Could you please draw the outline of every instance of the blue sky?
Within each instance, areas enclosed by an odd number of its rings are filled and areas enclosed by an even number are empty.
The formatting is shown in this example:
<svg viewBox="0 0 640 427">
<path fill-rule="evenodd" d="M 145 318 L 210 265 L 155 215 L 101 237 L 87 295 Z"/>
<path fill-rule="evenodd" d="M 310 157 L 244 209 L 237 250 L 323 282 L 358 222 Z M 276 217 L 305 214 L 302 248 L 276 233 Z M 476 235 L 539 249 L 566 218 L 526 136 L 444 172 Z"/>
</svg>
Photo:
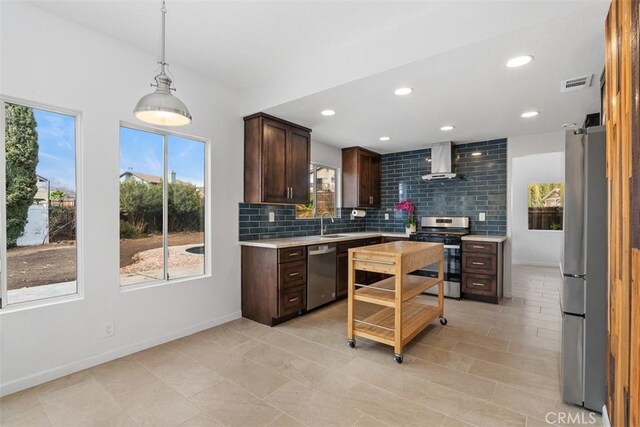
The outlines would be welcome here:
<svg viewBox="0 0 640 427">
<path fill-rule="evenodd" d="M 39 162 L 36 168 L 36 173 L 50 181 L 53 189 L 61 189 L 75 193 L 75 117 L 48 111 L 33 109 L 37 125 L 39 149 Z"/>
<path fill-rule="evenodd" d="M 163 135 L 122 127 L 120 131 L 120 173 L 128 171 L 137 172 L 159 176 L 163 176 Z M 204 186 L 204 153 L 205 143 L 181 137 L 170 135 L 168 141 L 168 149 L 169 171 L 176 171 L 176 178 L 183 181 L 189 182 L 197 186 Z"/>
</svg>

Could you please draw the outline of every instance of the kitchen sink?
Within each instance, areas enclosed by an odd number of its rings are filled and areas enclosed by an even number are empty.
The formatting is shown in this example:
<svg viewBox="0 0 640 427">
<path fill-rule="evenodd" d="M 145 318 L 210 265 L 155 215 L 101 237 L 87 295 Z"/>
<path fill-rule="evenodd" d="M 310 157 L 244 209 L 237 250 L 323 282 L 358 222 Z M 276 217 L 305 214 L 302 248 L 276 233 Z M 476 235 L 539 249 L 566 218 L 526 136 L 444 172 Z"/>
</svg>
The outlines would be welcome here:
<svg viewBox="0 0 640 427">
<path fill-rule="evenodd" d="M 337 234 L 330 234 L 321 236 L 319 237 L 323 238 L 337 238 L 350 237 L 349 235 Z"/>
</svg>

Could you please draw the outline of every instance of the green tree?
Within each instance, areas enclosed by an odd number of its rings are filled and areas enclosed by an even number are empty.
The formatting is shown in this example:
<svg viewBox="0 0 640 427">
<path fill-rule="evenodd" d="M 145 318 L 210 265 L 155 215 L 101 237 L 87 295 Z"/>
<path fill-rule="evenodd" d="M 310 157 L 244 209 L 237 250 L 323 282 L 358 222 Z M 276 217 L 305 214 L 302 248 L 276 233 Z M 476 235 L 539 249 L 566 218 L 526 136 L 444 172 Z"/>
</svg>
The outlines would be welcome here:
<svg viewBox="0 0 640 427">
<path fill-rule="evenodd" d="M 203 199 L 195 186 L 181 183 L 177 183 L 168 185 L 169 213 L 169 231 L 192 231 L 201 229 L 203 209 L 204 210 Z"/>
<path fill-rule="evenodd" d="M 149 224 L 150 219 L 153 223 L 154 218 L 157 214 L 162 212 L 162 185 L 156 185 L 152 186 L 133 180 L 129 180 L 120 184 L 120 212 L 135 228 L 138 234 L 144 233 L 147 229 Z"/>
<path fill-rule="evenodd" d="M 53 200 L 59 200 L 63 199 L 66 195 L 67 194 L 63 191 L 59 190 L 52 190 L 50 194 L 50 199 Z"/>
<path fill-rule="evenodd" d="M 37 124 L 32 109 L 28 107 L 7 103 L 5 109 L 6 124 L 5 133 L 6 179 L 6 203 L 7 247 L 15 246 L 17 239 L 23 234 L 27 219 L 29 206 L 33 203 L 34 197 L 37 191 L 37 184 L 36 167 L 38 163 L 38 135 L 36 129 Z"/>
</svg>

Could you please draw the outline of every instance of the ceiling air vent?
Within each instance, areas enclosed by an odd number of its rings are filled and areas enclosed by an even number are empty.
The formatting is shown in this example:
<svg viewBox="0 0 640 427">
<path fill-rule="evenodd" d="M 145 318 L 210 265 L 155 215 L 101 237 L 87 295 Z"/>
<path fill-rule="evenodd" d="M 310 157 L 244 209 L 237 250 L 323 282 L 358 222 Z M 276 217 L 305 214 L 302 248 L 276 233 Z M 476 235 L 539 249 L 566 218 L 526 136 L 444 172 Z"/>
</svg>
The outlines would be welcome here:
<svg viewBox="0 0 640 427">
<path fill-rule="evenodd" d="M 582 89 L 591 86 L 592 79 L 594 74 L 590 74 L 592 75 L 583 76 L 566 80 L 561 82 L 561 92 L 565 93 L 566 92 L 570 92 Z"/>
</svg>

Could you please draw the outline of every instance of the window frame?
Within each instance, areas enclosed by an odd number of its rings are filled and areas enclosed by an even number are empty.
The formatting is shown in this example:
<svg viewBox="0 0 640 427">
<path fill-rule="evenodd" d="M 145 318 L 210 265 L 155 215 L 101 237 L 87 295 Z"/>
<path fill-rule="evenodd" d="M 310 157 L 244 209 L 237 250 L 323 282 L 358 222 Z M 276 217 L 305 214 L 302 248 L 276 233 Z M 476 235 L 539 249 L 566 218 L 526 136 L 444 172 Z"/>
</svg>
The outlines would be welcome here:
<svg viewBox="0 0 640 427">
<path fill-rule="evenodd" d="M 163 252 L 164 256 L 163 265 L 163 278 L 127 285 L 122 285 L 120 279 L 120 263 L 118 263 L 118 287 L 121 292 L 126 292 L 174 284 L 212 277 L 212 240 L 210 231 L 212 223 L 211 170 L 211 139 L 186 133 L 178 132 L 157 126 L 139 124 L 121 120 L 118 127 L 118 150 L 120 150 L 120 129 L 124 127 L 133 130 L 157 134 L 163 136 Z M 168 269 L 167 261 L 169 248 L 168 241 L 168 210 L 169 206 L 167 177 L 169 161 L 168 156 L 169 136 L 173 136 L 192 140 L 204 143 L 204 194 L 205 198 L 204 207 L 204 270 L 202 274 L 172 279 L 167 279 Z M 120 190 L 118 186 L 118 203 L 116 207 L 116 216 L 120 219 L 120 203 L 119 198 Z M 118 167 L 118 178 L 121 173 Z M 118 253 L 120 253 L 120 247 L 118 243 Z"/>
<path fill-rule="evenodd" d="M 335 200 L 335 218 L 340 218 L 341 206 L 341 192 L 340 194 L 341 186 L 341 181 L 340 168 L 321 163 L 311 162 L 309 165 L 310 169 L 313 168 L 314 185 L 313 198 L 313 217 L 297 218 L 297 211 L 298 213 L 297 204 L 295 207 L 295 220 L 316 220 L 320 218 L 317 213 L 317 169 L 320 168 L 332 169 L 335 173 L 335 190 L 334 194 Z"/>
<path fill-rule="evenodd" d="M 84 187 L 82 178 L 83 174 L 82 111 L 0 94 L 0 151 L 5 154 L 5 131 L 6 123 L 5 108 L 7 103 L 74 117 L 75 182 L 76 200 L 76 292 L 71 294 L 55 296 L 34 300 L 12 303 L 8 303 L 6 231 L 6 158 L 4 154 L 0 158 L 0 296 L 1 300 L 0 313 L 4 313 L 45 306 L 71 301 L 80 300 L 84 298 L 84 205 Z"/>
</svg>

